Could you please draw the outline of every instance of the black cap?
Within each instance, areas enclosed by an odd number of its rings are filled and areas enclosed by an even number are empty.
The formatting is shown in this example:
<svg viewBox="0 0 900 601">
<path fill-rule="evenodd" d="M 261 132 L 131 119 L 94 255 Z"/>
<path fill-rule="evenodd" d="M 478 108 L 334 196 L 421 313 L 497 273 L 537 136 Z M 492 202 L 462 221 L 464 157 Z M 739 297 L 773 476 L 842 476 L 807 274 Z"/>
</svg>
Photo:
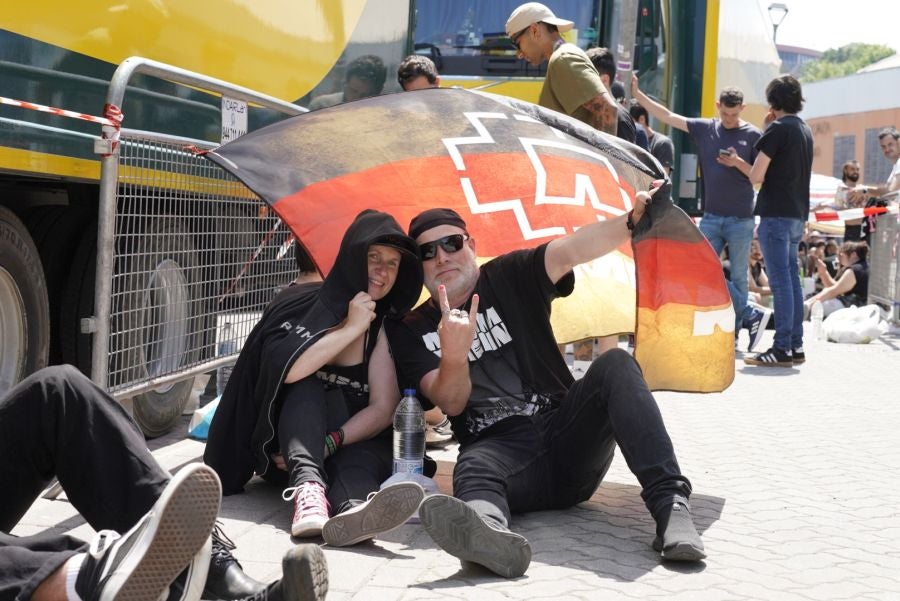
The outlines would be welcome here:
<svg viewBox="0 0 900 601">
<path fill-rule="evenodd" d="M 415 239 L 425 231 L 440 225 L 453 225 L 466 230 L 466 224 L 459 214 L 453 210 L 448 208 L 434 208 L 425 211 L 416 216 L 410 223 L 409 228 L 409 236 Z"/>
</svg>

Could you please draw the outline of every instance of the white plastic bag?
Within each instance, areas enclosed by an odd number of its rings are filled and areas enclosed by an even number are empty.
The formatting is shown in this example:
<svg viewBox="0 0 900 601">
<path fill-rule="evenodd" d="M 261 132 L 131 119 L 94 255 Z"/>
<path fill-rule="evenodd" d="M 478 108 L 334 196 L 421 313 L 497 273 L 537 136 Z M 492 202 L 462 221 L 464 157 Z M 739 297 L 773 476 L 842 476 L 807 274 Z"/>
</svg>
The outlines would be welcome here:
<svg viewBox="0 0 900 601">
<path fill-rule="evenodd" d="M 209 428 L 220 400 L 221 396 L 217 396 L 216 398 L 194 412 L 191 418 L 188 429 L 188 436 L 194 439 L 203 441 L 207 440 Z"/>
<path fill-rule="evenodd" d="M 840 343 L 868 343 L 882 335 L 888 328 L 888 323 L 881 318 L 881 309 L 876 305 L 867 305 L 863 307 L 853 306 L 838 310 L 830 314 L 824 321 L 824 329 L 827 340 Z"/>
</svg>

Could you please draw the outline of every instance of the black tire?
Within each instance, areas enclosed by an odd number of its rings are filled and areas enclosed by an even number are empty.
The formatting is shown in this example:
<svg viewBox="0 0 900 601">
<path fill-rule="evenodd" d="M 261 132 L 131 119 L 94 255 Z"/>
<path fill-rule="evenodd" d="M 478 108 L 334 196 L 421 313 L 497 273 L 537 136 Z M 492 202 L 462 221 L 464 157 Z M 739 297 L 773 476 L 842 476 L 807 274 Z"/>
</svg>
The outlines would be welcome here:
<svg viewBox="0 0 900 601">
<path fill-rule="evenodd" d="M 86 232 L 85 228 L 92 218 L 92 214 L 85 208 L 77 205 L 64 207 L 56 206 L 43 208 L 29 216 L 27 223 L 41 258 L 46 281 L 50 315 L 50 333 L 49 364 L 68 362 L 79 366 L 86 374 L 90 376 L 90 359 L 88 356 L 86 370 L 79 363 L 64 360 L 62 350 L 62 325 L 61 314 L 64 308 L 63 299 L 72 271 L 73 261 Z M 88 300 L 92 301 L 94 273 L 90 273 L 89 294 Z M 92 239 L 96 234 L 96 222 L 86 231 Z M 76 333 L 81 323 L 74 323 Z M 85 316 L 90 315 L 91 307 L 88 307 Z M 89 271 L 95 264 L 92 258 Z M 90 252 L 94 254 L 93 244 Z"/>
<path fill-rule="evenodd" d="M 0 206 L 0 341 L 0 397 L 20 380 L 47 365 L 50 334 L 50 324 L 46 282 L 39 254 L 26 227 L 9 209 Z"/>
<path fill-rule="evenodd" d="M 110 371 L 126 369 L 123 375 L 129 381 L 167 373 L 189 364 L 195 360 L 199 346 L 201 286 L 196 251 L 191 235 L 178 218 L 170 216 L 158 216 L 149 222 L 149 230 L 136 236 L 122 255 L 117 272 L 133 274 L 114 286 L 115 318 L 112 325 L 114 333 L 110 354 L 111 360 Z M 193 390 L 193 377 L 133 397 L 133 416 L 147 437 L 164 435 L 177 424 Z"/>
<path fill-rule="evenodd" d="M 62 362 L 72 364 L 87 375 L 91 376 L 92 362 L 92 334 L 81 334 L 81 319 L 94 316 L 94 290 L 96 271 L 97 222 L 92 220 L 87 223 L 75 248 L 65 284 L 62 291 L 59 312 L 59 325 L 60 353 Z"/>
</svg>

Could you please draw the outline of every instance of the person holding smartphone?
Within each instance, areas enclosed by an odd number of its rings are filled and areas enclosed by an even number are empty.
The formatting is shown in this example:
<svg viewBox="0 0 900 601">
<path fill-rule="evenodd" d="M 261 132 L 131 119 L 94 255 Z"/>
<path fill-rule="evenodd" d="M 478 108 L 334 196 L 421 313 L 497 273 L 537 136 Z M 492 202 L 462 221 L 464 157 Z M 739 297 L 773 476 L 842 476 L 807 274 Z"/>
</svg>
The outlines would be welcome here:
<svg viewBox="0 0 900 601">
<path fill-rule="evenodd" d="M 754 350 L 772 313 L 748 307 L 748 282 L 747 271 L 741 267 L 747 265 L 755 224 L 753 216 L 754 192 L 750 181 L 745 174 L 734 165 L 734 158 L 739 157 L 751 165 L 757 156 L 755 145 L 762 133 L 757 127 L 741 119 L 740 115 L 744 108 L 744 97 L 741 90 L 731 86 L 723 89 L 716 104 L 719 118 L 688 118 L 673 112 L 649 97 L 640 90 L 637 75 L 632 77 L 632 97 L 654 117 L 660 121 L 688 133 L 696 144 L 702 177 L 703 213 L 699 228 L 719 255 L 727 244 L 731 267 L 728 285 L 736 316 L 735 333 L 736 338 L 741 326 L 747 327 L 749 334 L 748 352 Z"/>
</svg>

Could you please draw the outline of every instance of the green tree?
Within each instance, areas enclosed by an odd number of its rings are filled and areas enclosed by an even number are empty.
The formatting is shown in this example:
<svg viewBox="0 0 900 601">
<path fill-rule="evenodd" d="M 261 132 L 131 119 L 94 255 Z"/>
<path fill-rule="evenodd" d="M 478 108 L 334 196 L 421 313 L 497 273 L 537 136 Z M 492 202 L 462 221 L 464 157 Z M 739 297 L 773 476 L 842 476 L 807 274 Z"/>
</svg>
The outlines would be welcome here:
<svg viewBox="0 0 900 601">
<path fill-rule="evenodd" d="M 826 50 L 820 58 L 806 63 L 801 67 L 799 77 L 800 81 L 806 83 L 826 79 L 845 76 L 854 73 L 864 67 L 894 54 L 894 50 L 886 45 L 857 43 L 853 43 L 839 48 Z"/>
</svg>

